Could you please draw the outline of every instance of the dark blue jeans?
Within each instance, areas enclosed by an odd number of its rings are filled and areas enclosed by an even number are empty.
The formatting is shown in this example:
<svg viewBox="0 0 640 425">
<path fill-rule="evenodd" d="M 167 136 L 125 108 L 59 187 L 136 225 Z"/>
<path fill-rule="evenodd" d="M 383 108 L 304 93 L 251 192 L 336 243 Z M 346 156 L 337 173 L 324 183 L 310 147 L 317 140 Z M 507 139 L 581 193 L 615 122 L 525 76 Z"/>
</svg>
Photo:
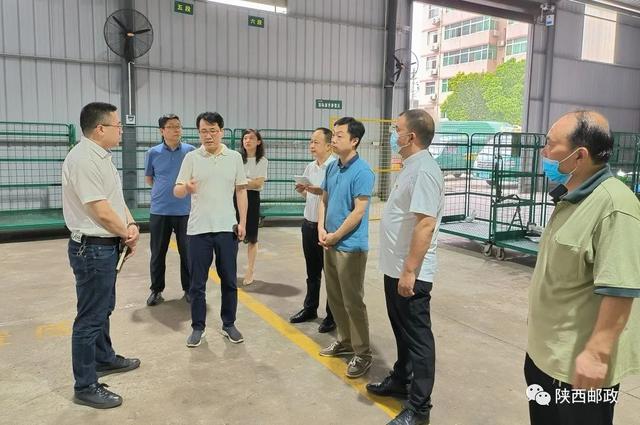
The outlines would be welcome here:
<svg viewBox="0 0 640 425">
<path fill-rule="evenodd" d="M 93 245 L 89 244 L 85 245 L 69 240 L 68 253 L 70 264 L 76 278 L 77 308 L 77 315 L 74 321 L 72 337 L 72 362 L 75 381 L 74 389 L 79 390 L 97 382 L 96 369 L 96 363 L 103 364 L 109 364 L 115 361 L 115 353 L 112 347 L 109 331 L 109 318 L 115 307 L 115 299 L 116 267 L 118 256 L 118 246 Z"/>
<path fill-rule="evenodd" d="M 192 326 L 193 330 L 204 330 L 206 325 L 206 283 L 208 279 L 209 271 L 215 253 L 215 267 L 221 281 L 221 317 L 223 326 L 230 326 L 235 323 L 237 306 L 237 262 L 238 242 L 232 232 L 216 232 L 188 236 L 189 244 L 188 248 L 191 273 L 191 283 L 190 287 Z"/>
</svg>

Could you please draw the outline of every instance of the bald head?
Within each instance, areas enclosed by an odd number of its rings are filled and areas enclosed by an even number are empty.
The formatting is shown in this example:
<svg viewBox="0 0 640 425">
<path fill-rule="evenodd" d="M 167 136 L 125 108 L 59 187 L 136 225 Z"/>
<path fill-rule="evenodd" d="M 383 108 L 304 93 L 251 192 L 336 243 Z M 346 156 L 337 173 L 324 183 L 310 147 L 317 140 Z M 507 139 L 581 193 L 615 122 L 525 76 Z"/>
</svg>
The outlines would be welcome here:
<svg viewBox="0 0 640 425">
<path fill-rule="evenodd" d="M 609 133 L 610 129 L 608 120 L 600 113 L 595 111 L 581 110 L 565 113 L 558 121 L 563 119 L 572 120 L 576 126 L 582 121 L 593 127 L 598 128 L 605 133 Z"/>
<path fill-rule="evenodd" d="M 611 134 L 609 122 L 603 115 L 594 111 L 580 110 L 565 114 L 553 124 L 549 132 L 549 136 L 561 140 L 566 139 L 572 149 L 583 147 L 587 149 L 592 160 L 596 164 L 603 164 L 608 161 L 613 149 L 613 138 Z"/>
</svg>

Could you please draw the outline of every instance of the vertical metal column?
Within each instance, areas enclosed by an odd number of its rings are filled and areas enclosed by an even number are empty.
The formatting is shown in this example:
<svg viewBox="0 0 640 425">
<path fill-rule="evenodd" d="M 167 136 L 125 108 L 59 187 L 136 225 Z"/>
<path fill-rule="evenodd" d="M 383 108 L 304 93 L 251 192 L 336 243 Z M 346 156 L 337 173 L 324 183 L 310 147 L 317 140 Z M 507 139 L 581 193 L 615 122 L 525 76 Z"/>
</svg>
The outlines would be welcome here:
<svg viewBox="0 0 640 425">
<path fill-rule="evenodd" d="M 126 204 L 130 209 L 137 208 L 138 203 L 137 188 L 137 155 L 136 126 L 123 126 L 122 144 L 123 190 Z M 121 106 L 120 111 L 123 124 L 126 122 L 125 115 L 136 115 L 136 98 L 135 94 L 136 90 L 135 67 L 132 56 L 127 58 L 129 51 L 121 61 Z M 122 7 L 133 10 L 134 5 L 132 0 L 126 0 L 121 3 Z M 133 18 L 129 21 L 133 23 Z"/>
<path fill-rule="evenodd" d="M 392 118 L 394 87 L 395 83 L 394 78 L 395 66 L 394 55 L 396 43 L 397 14 L 398 0 L 387 0 L 386 28 L 386 41 L 385 64 L 384 82 L 383 105 L 383 119 L 388 120 Z M 379 177 L 379 196 L 382 201 L 386 201 L 389 193 L 389 173 L 385 170 L 389 170 L 391 166 L 391 155 L 389 141 L 389 135 L 385 124 L 382 124 L 381 150 L 380 154 L 379 167 L 382 171 Z"/>
</svg>

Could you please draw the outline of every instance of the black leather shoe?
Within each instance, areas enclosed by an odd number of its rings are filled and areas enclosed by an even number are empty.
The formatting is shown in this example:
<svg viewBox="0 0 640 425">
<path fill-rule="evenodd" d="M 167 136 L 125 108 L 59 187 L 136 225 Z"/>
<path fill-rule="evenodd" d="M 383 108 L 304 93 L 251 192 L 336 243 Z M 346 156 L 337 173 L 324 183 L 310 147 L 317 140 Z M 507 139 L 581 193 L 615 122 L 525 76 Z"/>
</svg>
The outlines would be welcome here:
<svg viewBox="0 0 640 425">
<path fill-rule="evenodd" d="M 408 409 L 404 409 L 391 421 L 386 424 L 389 425 L 429 425 L 430 421 L 429 419 L 429 415 L 424 416 L 417 413 L 412 410 Z"/>
<path fill-rule="evenodd" d="M 184 291 L 184 298 L 189 305 L 191 302 L 191 298 L 188 291 Z"/>
<path fill-rule="evenodd" d="M 321 323 L 318 328 L 318 332 L 321 333 L 327 333 L 332 331 L 336 329 L 336 325 L 334 321 L 332 320 L 328 320 L 325 318 Z"/>
<path fill-rule="evenodd" d="M 107 385 L 103 384 L 95 383 L 84 389 L 75 392 L 74 397 L 74 403 L 88 406 L 99 409 L 104 409 L 113 408 L 122 405 L 122 398 L 118 395 L 106 389 Z"/>
<path fill-rule="evenodd" d="M 396 382 L 391 376 L 387 376 L 382 382 L 376 383 L 370 383 L 366 385 L 367 391 L 378 396 L 393 397 L 404 399 L 408 399 L 409 392 L 407 386 Z"/>
<path fill-rule="evenodd" d="M 300 323 L 315 319 L 317 318 L 317 313 L 313 311 L 302 309 L 297 313 L 290 317 L 290 323 Z"/>
<path fill-rule="evenodd" d="M 106 365 L 96 365 L 96 372 L 98 377 L 102 377 L 110 374 L 126 372 L 138 368 L 140 365 L 140 360 L 135 358 L 125 358 L 119 355 L 116 355 L 116 359 L 113 363 Z"/>
<path fill-rule="evenodd" d="M 162 296 L 162 292 L 158 292 L 152 291 L 146 302 L 147 306 L 154 306 L 164 301 L 164 299 Z"/>
</svg>

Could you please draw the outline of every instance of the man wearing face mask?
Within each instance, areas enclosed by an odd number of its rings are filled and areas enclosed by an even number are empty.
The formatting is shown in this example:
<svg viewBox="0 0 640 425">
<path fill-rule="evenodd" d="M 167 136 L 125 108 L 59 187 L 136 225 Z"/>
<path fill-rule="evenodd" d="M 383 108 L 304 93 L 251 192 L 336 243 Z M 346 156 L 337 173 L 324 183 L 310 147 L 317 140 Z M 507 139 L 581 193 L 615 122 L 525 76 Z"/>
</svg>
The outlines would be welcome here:
<svg viewBox="0 0 640 425">
<path fill-rule="evenodd" d="M 534 400 L 529 402 L 530 424 L 578 424 L 583 425 L 612 424 L 615 404 L 621 380 L 627 375 L 640 373 L 640 310 L 632 307 L 633 299 L 640 296 L 640 203 L 626 186 L 612 175 L 608 161 L 614 147 L 608 121 L 601 114 L 590 111 L 579 111 L 564 115 L 549 130 L 547 143 L 542 152 L 544 171 L 549 179 L 560 184 L 552 193 L 556 206 L 543 234 L 529 293 L 528 342 L 524 370 L 527 385 L 539 384 L 551 397 L 550 405 L 540 405 Z M 576 399 L 575 394 L 585 395 Z"/>
<path fill-rule="evenodd" d="M 388 424 L 397 425 L 429 424 L 431 401 L 435 370 L 435 343 L 431 328 L 430 311 L 431 292 L 437 265 L 436 257 L 437 237 L 443 212 L 444 200 L 444 180 L 440 168 L 428 150 L 434 135 L 434 120 L 425 110 L 413 109 L 401 114 L 390 140 L 392 150 L 403 158 L 404 166 L 397 178 L 386 203 L 380 226 L 380 268 L 384 275 L 384 284 L 387 310 L 396 341 L 398 357 L 390 374 L 382 382 L 367 384 L 367 391 L 380 396 L 391 396 L 408 399 L 405 409 Z"/>
</svg>

